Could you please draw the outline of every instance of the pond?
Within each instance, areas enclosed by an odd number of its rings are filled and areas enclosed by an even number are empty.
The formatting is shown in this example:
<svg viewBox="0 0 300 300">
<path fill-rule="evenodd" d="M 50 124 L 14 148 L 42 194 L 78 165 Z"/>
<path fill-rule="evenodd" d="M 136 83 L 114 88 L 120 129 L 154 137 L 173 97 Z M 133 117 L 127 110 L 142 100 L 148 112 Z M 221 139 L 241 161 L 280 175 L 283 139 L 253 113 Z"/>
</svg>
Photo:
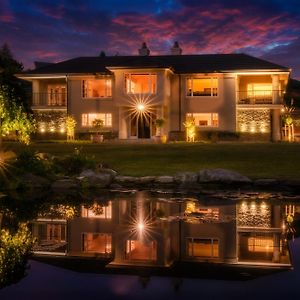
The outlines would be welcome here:
<svg viewBox="0 0 300 300">
<path fill-rule="evenodd" d="M 293 239 L 296 232 L 294 226 L 300 218 L 300 207 L 296 197 L 267 193 L 252 193 L 219 195 L 186 195 L 133 190 L 125 192 L 109 192 L 84 195 L 54 196 L 40 199 L 27 203 L 30 208 L 15 206 L 21 199 L 6 199 L 2 206 L 2 227 L 11 226 L 19 221 L 28 221 L 29 227 L 36 240 L 33 250 L 34 254 L 29 275 L 18 284 L 22 286 L 26 280 L 29 285 L 21 287 L 30 290 L 29 286 L 39 279 L 40 275 L 60 278 L 66 281 L 78 280 L 88 274 L 91 281 L 85 285 L 95 282 L 102 286 L 107 286 L 111 294 L 133 297 L 150 295 L 149 286 L 168 287 L 174 292 L 183 289 L 183 283 L 203 284 L 203 280 L 218 280 L 217 287 L 224 280 L 233 282 L 242 282 L 290 272 L 293 262 L 290 255 L 289 240 Z M 13 295 L 18 289 L 12 286 L 2 290 L 3 295 Z M 159 289 L 154 292 L 158 297 L 163 295 L 163 288 L 160 295 Z M 86 277 L 80 280 L 87 281 Z M 67 288 L 71 294 L 72 289 Z"/>
</svg>

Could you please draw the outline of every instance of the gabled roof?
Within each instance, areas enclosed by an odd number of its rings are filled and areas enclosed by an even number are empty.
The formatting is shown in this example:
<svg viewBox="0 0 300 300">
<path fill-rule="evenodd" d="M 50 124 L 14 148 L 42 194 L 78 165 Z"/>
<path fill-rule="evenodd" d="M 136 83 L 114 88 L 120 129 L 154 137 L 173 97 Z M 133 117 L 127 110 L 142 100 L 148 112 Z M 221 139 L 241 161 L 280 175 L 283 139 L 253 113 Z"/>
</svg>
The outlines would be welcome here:
<svg viewBox="0 0 300 300">
<path fill-rule="evenodd" d="M 272 71 L 289 71 L 289 68 L 272 63 L 268 61 L 244 54 L 211 54 L 207 55 L 175 55 L 153 56 L 116 56 L 94 57 L 80 57 L 44 66 L 34 70 L 22 73 L 25 75 L 65 74 L 90 74 L 95 73 L 106 74 L 110 74 L 110 68 L 170 68 L 177 74 L 220 72 L 239 71 L 245 70 L 250 71 L 260 70 Z"/>
</svg>

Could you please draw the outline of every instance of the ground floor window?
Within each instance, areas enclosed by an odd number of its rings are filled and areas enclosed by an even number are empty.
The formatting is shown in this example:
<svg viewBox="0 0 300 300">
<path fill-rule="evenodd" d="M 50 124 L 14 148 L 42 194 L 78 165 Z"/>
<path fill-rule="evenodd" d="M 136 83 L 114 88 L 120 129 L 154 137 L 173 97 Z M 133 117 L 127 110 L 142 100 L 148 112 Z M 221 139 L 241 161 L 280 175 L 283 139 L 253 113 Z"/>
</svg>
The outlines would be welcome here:
<svg viewBox="0 0 300 300">
<path fill-rule="evenodd" d="M 112 235 L 107 233 L 85 233 L 84 232 L 82 241 L 83 245 L 83 251 L 86 252 L 91 252 L 105 254 L 110 254 L 112 250 Z"/>
<path fill-rule="evenodd" d="M 186 119 L 188 119 L 193 118 L 196 126 L 201 127 L 218 127 L 219 125 L 219 117 L 218 113 L 187 113 L 186 115 Z"/>
<path fill-rule="evenodd" d="M 270 117 L 270 110 L 268 109 L 240 109 L 238 110 L 237 111 L 237 130 L 243 133 L 270 133 L 271 122 Z"/>
<path fill-rule="evenodd" d="M 82 126 L 85 127 L 92 127 L 93 122 L 95 119 L 99 119 L 103 120 L 103 125 L 107 127 L 111 127 L 112 125 L 112 114 L 110 113 L 88 113 L 86 114 L 82 114 Z"/>
<path fill-rule="evenodd" d="M 131 260 L 147 260 L 156 261 L 157 259 L 157 242 L 155 241 L 135 240 L 127 240 L 126 243 L 126 259 Z"/>
<path fill-rule="evenodd" d="M 188 238 L 187 241 L 187 252 L 189 257 L 206 257 L 215 258 L 219 257 L 219 241 L 218 239 L 208 238 Z"/>
</svg>

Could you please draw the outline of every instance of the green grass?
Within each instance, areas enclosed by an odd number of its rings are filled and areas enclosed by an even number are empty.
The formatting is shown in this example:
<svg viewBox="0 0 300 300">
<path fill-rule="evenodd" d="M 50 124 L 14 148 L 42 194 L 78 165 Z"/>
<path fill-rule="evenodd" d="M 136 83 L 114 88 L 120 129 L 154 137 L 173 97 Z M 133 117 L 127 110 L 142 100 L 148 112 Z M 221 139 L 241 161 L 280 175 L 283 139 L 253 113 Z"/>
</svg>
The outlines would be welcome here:
<svg viewBox="0 0 300 300">
<path fill-rule="evenodd" d="M 213 144 L 191 143 L 151 144 L 117 144 L 113 143 L 109 144 L 72 143 L 54 142 L 31 143 L 29 147 L 36 151 L 49 153 L 55 155 L 63 155 L 73 153 L 75 148 L 80 148 L 82 153 L 94 157 L 97 162 L 105 163 L 123 175 L 141 176 L 148 175 L 162 175 L 166 174 L 171 175 L 179 171 L 198 171 L 205 168 L 223 168 L 237 171 L 244 175 L 255 178 L 300 179 L 300 144 L 295 144 L 280 143 L 276 144 L 268 143 L 227 143 Z M 20 151 L 25 147 L 17 143 L 5 143 L 3 147 L 7 150 Z"/>
</svg>

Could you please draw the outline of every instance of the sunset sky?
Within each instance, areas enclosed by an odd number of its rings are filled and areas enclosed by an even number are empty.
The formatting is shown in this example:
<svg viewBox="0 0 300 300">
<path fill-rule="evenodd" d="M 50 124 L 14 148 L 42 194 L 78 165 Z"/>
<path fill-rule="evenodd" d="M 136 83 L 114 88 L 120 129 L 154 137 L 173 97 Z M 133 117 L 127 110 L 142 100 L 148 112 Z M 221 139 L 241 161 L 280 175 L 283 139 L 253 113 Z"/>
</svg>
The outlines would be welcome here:
<svg viewBox="0 0 300 300">
<path fill-rule="evenodd" d="M 15 57 L 24 64 L 25 68 L 33 68 L 33 61 L 43 61 L 56 62 L 80 56 L 97 56 L 102 49 L 109 55 L 135 55 L 142 42 L 146 41 L 153 55 L 158 54 L 168 54 L 170 46 L 178 40 L 185 54 L 224 53 L 243 52 L 266 59 L 293 69 L 292 77 L 300 79 L 300 0 L 212 0 L 208 1 L 198 0 L 104 0 L 100 1 L 86 0 L 66 0 L 62 1 L 54 0 L 37 1 L 25 0 L 0 0 L 0 43 L 8 43 Z"/>
</svg>

